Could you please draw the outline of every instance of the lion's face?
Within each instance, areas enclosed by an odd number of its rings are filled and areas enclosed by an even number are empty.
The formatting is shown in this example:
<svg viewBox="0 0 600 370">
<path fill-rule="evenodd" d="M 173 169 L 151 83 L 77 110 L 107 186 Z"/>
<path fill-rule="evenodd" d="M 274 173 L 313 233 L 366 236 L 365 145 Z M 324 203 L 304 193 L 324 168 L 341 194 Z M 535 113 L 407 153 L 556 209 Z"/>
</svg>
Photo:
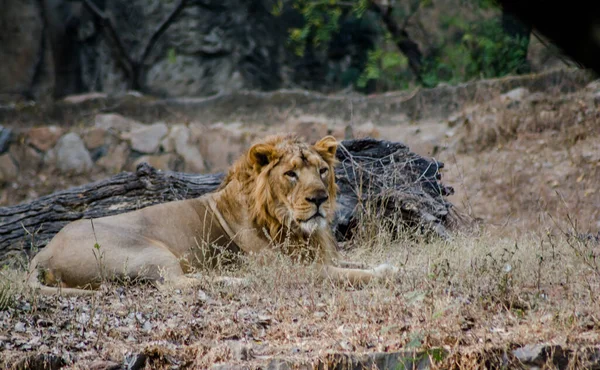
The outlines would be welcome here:
<svg viewBox="0 0 600 370">
<path fill-rule="evenodd" d="M 293 231 L 305 234 L 311 234 L 318 230 L 326 230 L 333 216 L 335 203 L 336 189 L 334 169 L 337 142 L 332 136 L 328 136 L 311 146 L 290 137 L 281 137 L 255 145 L 249 150 L 248 158 L 257 174 L 256 179 L 257 183 L 255 196 L 262 200 L 257 203 L 262 205 L 262 211 L 279 223 L 288 227 Z"/>
</svg>

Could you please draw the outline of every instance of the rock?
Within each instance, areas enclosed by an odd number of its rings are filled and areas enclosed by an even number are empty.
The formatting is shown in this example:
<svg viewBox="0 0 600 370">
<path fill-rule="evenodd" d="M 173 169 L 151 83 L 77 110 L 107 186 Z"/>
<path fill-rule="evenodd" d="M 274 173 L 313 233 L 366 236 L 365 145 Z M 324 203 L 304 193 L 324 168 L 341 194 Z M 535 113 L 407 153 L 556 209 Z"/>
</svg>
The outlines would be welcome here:
<svg viewBox="0 0 600 370">
<path fill-rule="evenodd" d="M 18 172 L 18 168 L 11 157 L 9 153 L 0 155 L 0 184 L 13 181 L 17 178 Z"/>
<path fill-rule="evenodd" d="M 177 153 L 182 156 L 185 162 L 185 167 L 184 171 L 191 172 L 201 173 L 206 171 L 206 168 L 203 157 L 199 151 L 198 144 L 193 142 L 191 138 L 191 133 L 189 128 L 183 125 L 178 125 L 173 127 L 169 136 L 172 140 Z"/>
<path fill-rule="evenodd" d="M 22 322 L 18 322 L 14 327 L 14 331 L 18 333 L 22 333 L 26 332 L 26 327 L 24 323 Z"/>
<path fill-rule="evenodd" d="M 288 126 L 287 130 L 295 133 L 301 137 L 305 138 L 309 142 L 315 142 L 329 133 L 329 128 L 327 120 L 323 118 L 310 116 L 302 116 L 292 121 L 286 126 Z"/>
<path fill-rule="evenodd" d="M 72 173 L 81 174 L 91 170 L 93 165 L 90 154 L 86 148 L 83 141 L 80 136 L 75 133 L 71 132 L 62 137 L 58 142 L 56 146 L 56 162 L 58 168 L 65 173 Z"/>
<path fill-rule="evenodd" d="M 150 332 L 152 330 L 153 326 L 151 322 L 149 321 L 145 321 L 143 325 L 143 330 L 146 332 Z"/>
<path fill-rule="evenodd" d="M 125 368 L 129 370 L 136 370 L 144 368 L 146 364 L 148 357 L 144 353 L 140 353 L 138 354 L 134 354 L 126 355 L 124 360 L 125 364 Z"/>
<path fill-rule="evenodd" d="M 57 142 L 62 135 L 64 131 L 62 128 L 55 126 L 44 126 L 30 129 L 27 135 L 27 139 L 30 145 L 41 151 L 46 151 L 55 146 Z"/>
<path fill-rule="evenodd" d="M 286 31 L 302 14 L 288 5 L 281 17 L 271 14 L 271 6 L 264 2 L 233 1 L 217 2 L 208 6 L 197 6 L 197 2 L 189 2 L 169 26 L 164 35 L 158 41 L 148 60 L 144 61 L 149 67 L 143 69 L 140 83 L 147 92 L 164 96 L 208 96 L 218 93 L 243 89 L 254 90 L 271 90 L 283 87 L 294 87 L 335 91 L 356 77 L 346 71 L 349 65 L 355 65 L 366 58 L 368 51 L 375 45 L 377 25 L 372 22 L 344 22 L 344 32 L 333 32 L 333 42 L 337 46 L 334 58 L 327 53 L 313 53 L 300 58 L 293 53 L 287 52 L 283 46 L 288 36 Z M 109 93 L 123 91 L 127 86 L 127 77 L 110 42 L 98 42 L 104 30 L 93 22 L 93 17 L 78 17 L 79 43 L 74 47 L 80 58 L 80 69 L 84 83 Z M 126 46 L 132 48 L 131 53 L 137 55 L 152 33 L 172 10 L 177 2 L 133 0 L 126 2 L 105 2 L 103 10 L 111 16 L 119 34 L 127 35 Z M 60 40 L 66 45 L 71 45 L 65 40 Z"/>
<path fill-rule="evenodd" d="M 43 161 L 43 156 L 35 149 L 31 147 L 24 145 L 11 145 L 9 152 L 14 160 L 21 170 L 28 169 L 38 170 Z"/>
<path fill-rule="evenodd" d="M 219 123 L 208 126 L 193 124 L 189 126 L 194 140 L 199 142 L 200 151 L 205 160 L 209 170 L 213 172 L 220 171 L 226 171 L 248 146 L 251 138 L 254 134 L 248 132 L 244 132 L 240 124 L 228 124 Z"/>
<path fill-rule="evenodd" d="M 106 131 L 104 128 L 97 127 L 93 127 L 86 131 L 83 137 L 86 147 L 90 150 L 96 149 L 100 147 L 105 143 L 105 139 Z"/>
<path fill-rule="evenodd" d="M 540 366 L 540 367 L 544 366 L 547 362 L 549 360 L 560 368 L 565 368 L 568 363 L 569 359 L 568 351 L 563 350 L 561 346 L 557 345 L 552 345 L 539 344 L 535 345 L 529 345 L 513 350 L 512 354 L 522 363 L 526 365 Z"/>
<path fill-rule="evenodd" d="M 594 93 L 596 93 L 600 92 L 600 79 L 598 79 L 591 82 L 587 85 L 586 85 L 585 89 Z"/>
<path fill-rule="evenodd" d="M 0 93 L 15 94 L 30 91 L 34 82 L 38 65 L 42 59 L 44 44 L 44 25 L 39 2 L 32 0 L 9 0 L 2 3 L 2 12 L 0 12 L 0 34 L 2 34 L 2 48 L 0 48 L 0 60 L 2 60 L 2 68 L 0 68 Z"/>
<path fill-rule="evenodd" d="M 208 84 L 205 76 L 210 74 L 210 68 L 202 63 L 202 60 L 197 57 L 180 55 L 175 58 L 174 62 L 169 62 L 167 59 L 156 63 L 148 70 L 147 81 L 148 87 L 154 92 L 167 92 L 175 96 L 208 95 L 223 92 L 235 91 L 243 88 L 243 80 L 240 79 L 240 74 L 233 70 L 233 66 L 230 61 L 225 60 L 219 65 L 220 71 L 212 77 L 213 82 Z M 209 61 L 205 61 L 206 64 L 213 64 Z M 165 86 L 169 86 L 168 90 L 164 89 Z"/>
<path fill-rule="evenodd" d="M 8 149 L 9 148 L 12 131 L 10 128 L 1 126 L 0 124 L 0 154 L 1 154 L 5 153 Z"/>
<path fill-rule="evenodd" d="M 63 100 L 64 102 L 72 104 L 76 104 L 81 103 L 92 100 L 101 99 L 105 99 L 109 96 L 106 93 L 92 92 L 91 93 L 81 94 L 66 96 Z"/>
<path fill-rule="evenodd" d="M 166 136 L 161 142 L 161 148 L 163 152 L 169 153 L 174 151 L 175 149 L 174 143 L 172 138 L 170 136 Z"/>
<path fill-rule="evenodd" d="M 130 171 L 134 171 L 140 163 L 145 162 L 151 166 L 158 169 L 163 170 L 171 170 L 176 171 L 180 169 L 182 162 L 180 158 L 176 154 L 172 153 L 167 153 L 160 155 L 147 155 L 140 157 L 131 164 L 133 165 L 129 166 Z"/>
<path fill-rule="evenodd" d="M 129 157 L 130 150 L 128 144 L 123 142 L 109 149 L 107 154 L 99 159 L 96 163 L 103 168 L 114 173 L 121 172 L 125 166 Z"/>
<path fill-rule="evenodd" d="M 239 341 L 227 341 L 227 345 L 230 349 L 232 358 L 236 361 L 247 361 L 251 360 L 254 356 L 253 356 L 251 347 L 248 345 Z"/>
<path fill-rule="evenodd" d="M 520 87 L 509 91 L 501 95 L 500 98 L 503 102 L 518 101 L 523 100 L 526 96 L 530 94 L 530 92 L 528 89 Z"/>
<path fill-rule="evenodd" d="M 56 161 L 57 157 L 56 154 L 56 150 L 52 149 L 51 149 L 47 151 L 43 157 L 43 162 L 44 166 L 48 167 L 52 167 L 56 166 Z"/>
<path fill-rule="evenodd" d="M 145 127 L 144 125 L 136 121 L 122 116 L 122 115 L 111 113 L 109 114 L 97 114 L 95 117 L 95 127 L 102 128 L 108 131 L 108 130 L 113 129 L 117 131 L 122 132 L 131 131 L 131 130 Z"/>
<path fill-rule="evenodd" d="M 143 153 L 154 153 L 158 151 L 161 142 L 163 138 L 168 132 L 168 128 L 165 123 L 156 123 L 149 126 L 141 128 L 137 128 L 133 130 L 127 135 L 131 141 L 131 146 L 133 150 Z"/>
</svg>

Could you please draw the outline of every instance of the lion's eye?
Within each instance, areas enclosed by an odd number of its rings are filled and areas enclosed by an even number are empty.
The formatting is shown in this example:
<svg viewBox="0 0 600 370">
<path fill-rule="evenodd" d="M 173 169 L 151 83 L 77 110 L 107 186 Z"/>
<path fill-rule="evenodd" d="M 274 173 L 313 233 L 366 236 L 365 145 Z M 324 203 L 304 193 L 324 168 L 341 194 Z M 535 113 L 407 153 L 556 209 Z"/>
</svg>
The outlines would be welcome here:
<svg viewBox="0 0 600 370">
<path fill-rule="evenodd" d="M 328 168 L 324 167 L 325 168 L 321 168 L 319 171 L 321 175 L 324 175 L 326 172 L 327 174 Z"/>
<path fill-rule="evenodd" d="M 285 172 L 285 175 L 289 177 L 294 179 L 297 178 L 297 174 L 293 171 L 292 170 Z"/>
</svg>

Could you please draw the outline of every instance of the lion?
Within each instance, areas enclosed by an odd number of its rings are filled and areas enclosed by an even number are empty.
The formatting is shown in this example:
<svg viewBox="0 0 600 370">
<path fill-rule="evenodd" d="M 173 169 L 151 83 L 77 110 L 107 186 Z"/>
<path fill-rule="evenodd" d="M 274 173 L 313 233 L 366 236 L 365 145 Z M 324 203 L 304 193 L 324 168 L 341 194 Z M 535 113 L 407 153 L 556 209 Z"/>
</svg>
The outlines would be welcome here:
<svg viewBox="0 0 600 370">
<path fill-rule="evenodd" d="M 173 201 L 146 207 L 135 211 L 90 220 L 84 219 L 67 224 L 53 238 L 31 261 L 28 282 L 30 286 L 44 294 L 80 295 L 93 294 L 105 279 L 140 279 L 151 282 L 160 287 L 184 287 L 196 284 L 200 280 L 191 273 L 197 267 L 210 263 L 224 253 L 257 253 L 268 248 L 276 248 L 296 258 L 300 263 L 315 263 L 320 276 L 342 283 L 361 284 L 391 275 L 399 270 L 388 263 L 371 269 L 360 268 L 359 264 L 341 260 L 331 228 L 336 202 L 337 187 L 334 170 L 338 143 L 334 137 L 326 136 L 311 146 L 293 134 L 270 135 L 253 145 L 232 166 L 217 190 L 192 199 Z"/>
</svg>

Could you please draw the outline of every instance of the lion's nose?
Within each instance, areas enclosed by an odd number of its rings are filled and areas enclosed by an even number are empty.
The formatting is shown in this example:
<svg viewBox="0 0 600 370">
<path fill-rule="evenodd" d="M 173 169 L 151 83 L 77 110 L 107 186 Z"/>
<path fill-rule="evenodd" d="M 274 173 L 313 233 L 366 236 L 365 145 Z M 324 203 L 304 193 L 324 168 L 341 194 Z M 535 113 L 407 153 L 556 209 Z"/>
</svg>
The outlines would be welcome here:
<svg viewBox="0 0 600 370">
<path fill-rule="evenodd" d="M 323 190 L 318 192 L 310 197 L 306 197 L 306 200 L 311 203 L 313 203 L 318 207 L 323 203 L 329 199 L 327 192 Z"/>
</svg>

